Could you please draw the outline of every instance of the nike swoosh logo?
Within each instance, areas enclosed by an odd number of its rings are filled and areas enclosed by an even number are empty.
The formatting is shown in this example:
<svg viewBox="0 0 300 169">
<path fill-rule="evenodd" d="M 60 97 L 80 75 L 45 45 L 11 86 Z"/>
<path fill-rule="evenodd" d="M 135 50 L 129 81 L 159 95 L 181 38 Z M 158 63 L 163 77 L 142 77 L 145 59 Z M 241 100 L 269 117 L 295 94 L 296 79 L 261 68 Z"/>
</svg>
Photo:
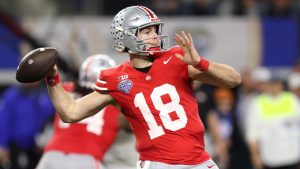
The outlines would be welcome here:
<svg viewBox="0 0 300 169">
<path fill-rule="evenodd" d="M 170 61 L 173 56 L 172 56 L 166 60 L 163 61 L 164 64 L 166 64 Z"/>
<path fill-rule="evenodd" d="M 215 166 L 215 165 L 214 163 L 213 165 L 209 165 L 206 167 L 211 168 Z"/>
</svg>

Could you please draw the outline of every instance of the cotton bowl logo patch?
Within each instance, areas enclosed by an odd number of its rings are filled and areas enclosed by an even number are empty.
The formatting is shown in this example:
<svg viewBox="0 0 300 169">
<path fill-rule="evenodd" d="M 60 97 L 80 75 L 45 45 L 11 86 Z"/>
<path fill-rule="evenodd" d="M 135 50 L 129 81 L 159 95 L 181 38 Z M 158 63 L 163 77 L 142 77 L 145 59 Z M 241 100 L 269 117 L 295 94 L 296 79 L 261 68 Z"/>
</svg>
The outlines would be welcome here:
<svg viewBox="0 0 300 169">
<path fill-rule="evenodd" d="M 118 90 L 127 94 L 128 94 L 133 85 L 132 81 L 127 79 L 128 80 L 125 80 L 121 81 L 118 85 Z"/>
</svg>

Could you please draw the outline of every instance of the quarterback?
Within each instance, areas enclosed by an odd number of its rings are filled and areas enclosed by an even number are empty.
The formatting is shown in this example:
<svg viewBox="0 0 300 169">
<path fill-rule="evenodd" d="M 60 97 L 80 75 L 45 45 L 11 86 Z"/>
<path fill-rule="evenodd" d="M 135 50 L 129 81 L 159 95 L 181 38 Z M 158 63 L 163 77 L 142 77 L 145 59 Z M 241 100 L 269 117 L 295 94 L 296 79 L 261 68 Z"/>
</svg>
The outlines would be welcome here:
<svg viewBox="0 0 300 169">
<path fill-rule="evenodd" d="M 114 50 L 129 53 L 129 61 L 112 68 L 102 70 L 96 83 L 94 92 L 76 100 L 69 96 L 65 91 L 60 80 L 58 71 L 55 66 L 47 75 L 47 84 L 50 96 L 61 118 L 66 122 L 76 122 L 95 114 L 104 107 L 110 104 L 118 106 L 130 123 L 137 141 L 136 146 L 140 156 L 136 168 L 149 169 L 218 169 L 205 149 L 203 137 L 204 133 L 204 128 L 198 113 L 197 102 L 194 96 L 192 85 L 195 80 L 221 87 L 235 87 L 241 83 L 241 75 L 230 66 L 209 61 L 200 56 L 195 48 L 191 34 L 183 32 L 175 34 L 174 38 L 178 45 L 170 48 L 166 48 L 167 36 L 162 35 L 163 22 L 148 8 L 141 6 L 131 6 L 120 11 L 114 18 L 111 25 L 111 34 L 114 40 Z"/>
</svg>

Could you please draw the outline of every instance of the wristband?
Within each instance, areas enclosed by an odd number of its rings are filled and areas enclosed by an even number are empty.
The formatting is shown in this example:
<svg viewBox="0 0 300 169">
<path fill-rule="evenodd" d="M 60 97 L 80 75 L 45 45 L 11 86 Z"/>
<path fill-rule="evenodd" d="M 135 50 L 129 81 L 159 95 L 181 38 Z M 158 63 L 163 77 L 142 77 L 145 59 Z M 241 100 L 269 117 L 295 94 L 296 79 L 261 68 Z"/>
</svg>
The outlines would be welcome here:
<svg viewBox="0 0 300 169">
<path fill-rule="evenodd" d="M 207 60 L 203 58 L 201 58 L 198 64 L 194 66 L 195 68 L 201 71 L 203 71 L 203 72 L 208 70 L 210 62 Z"/>
<path fill-rule="evenodd" d="M 46 79 L 46 84 L 50 86 L 54 86 L 61 82 L 60 74 L 58 72 L 56 75 L 52 76 L 46 76 L 45 81 Z"/>
</svg>

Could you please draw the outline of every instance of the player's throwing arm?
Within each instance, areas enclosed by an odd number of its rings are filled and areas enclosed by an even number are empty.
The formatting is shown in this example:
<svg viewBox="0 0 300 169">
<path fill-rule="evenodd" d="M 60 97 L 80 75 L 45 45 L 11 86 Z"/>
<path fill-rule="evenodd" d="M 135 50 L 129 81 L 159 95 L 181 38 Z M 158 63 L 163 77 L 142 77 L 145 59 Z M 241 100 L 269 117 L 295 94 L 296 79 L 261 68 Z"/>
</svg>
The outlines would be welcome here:
<svg viewBox="0 0 300 169">
<path fill-rule="evenodd" d="M 36 49 L 30 52 L 21 60 L 17 69 L 16 75 L 16 79 L 22 83 L 28 83 L 35 82 L 41 80 L 46 77 L 46 83 L 48 87 L 49 94 L 56 110 L 60 115 L 62 120 L 66 122 L 76 122 L 95 114 L 107 105 L 113 102 L 113 98 L 106 94 L 101 94 L 98 92 L 94 92 L 80 99 L 76 100 L 67 93 L 64 89 L 61 82 L 60 76 L 57 69 L 56 65 L 55 65 L 58 57 L 58 53 L 56 49 L 51 47 L 45 47 Z"/>
</svg>

